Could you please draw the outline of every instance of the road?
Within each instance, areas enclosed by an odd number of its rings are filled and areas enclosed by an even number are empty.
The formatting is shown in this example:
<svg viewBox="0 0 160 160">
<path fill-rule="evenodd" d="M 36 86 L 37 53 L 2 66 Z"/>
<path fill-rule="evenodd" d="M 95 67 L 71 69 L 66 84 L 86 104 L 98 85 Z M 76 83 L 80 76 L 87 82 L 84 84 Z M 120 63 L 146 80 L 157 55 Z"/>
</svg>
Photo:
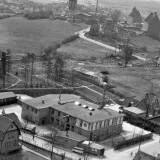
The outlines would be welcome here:
<svg viewBox="0 0 160 160">
<path fill-rule="evenodd" d="M 86 33 L 90 31 L 90 28 L 86 28 L 88 29 L 85 29 L 81 31 L 77 32 L 79 33 L 79 37 L 83 39 L 98 45 L 106 48 L 114 51 L 119 52 L 119 49 L 112 46 L 107 45 L 102 43 L 89 38 L 85 36 L 85 32 Z"/>
<path fill-rule="evenodd" d="M 86 29 L 85 29 L 75 33 L 75 34 L 79 34 L 79 37 L 85 40 L 95 44 L 103 47 L 107 49 L 109 49 L 116 52 L 119 52 L 119 49 L 109 45 L 103 43 L 92 39 L 85 36 L 85 32 L 86 33 L 90 31 L 90 27 Z M 139 60 L 146 61 L 146 58 L 133 54 L 133 57 L 135 57 L 139 59 Z"/>
</svg>

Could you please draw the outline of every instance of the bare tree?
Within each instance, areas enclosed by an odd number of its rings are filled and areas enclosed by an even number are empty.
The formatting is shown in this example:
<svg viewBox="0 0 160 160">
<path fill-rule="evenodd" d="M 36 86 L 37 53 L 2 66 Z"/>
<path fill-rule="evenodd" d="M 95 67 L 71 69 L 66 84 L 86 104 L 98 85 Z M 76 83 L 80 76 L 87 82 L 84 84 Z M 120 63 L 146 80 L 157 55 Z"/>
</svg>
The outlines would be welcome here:
<svg viewBox="0 0 160 160">
<path fill-rule="evenodd" d="M 125 65 L 125 69 L 128 63 L 132 58 L 133 50 L 131 46 L 131 44 L 130 46 L 127 42 L 126 46 L 125 44 L 123 49 L 124 55 Z"/>
<path fill-rule="evenodd" d="M 2 67 L 1 65 L 2 69 L 2 76 L 3 84 L 3 88 L 5 88 L 5 81 L 7 69 L 6 70 L 7 66 L 7 60 L 6 53 L 4 52 L 2 52 L 1 59 L 1 63 Z"/>
</svg>

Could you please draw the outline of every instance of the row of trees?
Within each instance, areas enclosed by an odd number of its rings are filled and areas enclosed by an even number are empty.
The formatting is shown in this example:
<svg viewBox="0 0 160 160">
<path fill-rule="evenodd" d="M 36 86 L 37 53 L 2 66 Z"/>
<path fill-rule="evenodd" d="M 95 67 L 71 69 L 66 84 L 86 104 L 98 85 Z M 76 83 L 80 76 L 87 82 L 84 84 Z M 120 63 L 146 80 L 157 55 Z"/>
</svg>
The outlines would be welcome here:
<svg viewBox="0 0 160 160">
<path fill-rule="evenodd" d="M 44 75 L 47 75 L 43 77 L 47 82 L 48 85 L 50 79 L 54 79 L 54 81 L 61 81 L 61 80 L 63 76 L 63 72 L 65 64 L 65 62 L 63 56 L 59 53 L 57 51 L 58 47 L 59 49 L 59 44 L 53 44 L 55 45 L 51 45 L 45 48 L 44 51 L 43 55 L 40 58 L 41 63 L 42 61 L 42 65 L 44 69 Z M 30 53 L 28 52 L 22 59 L 22 63 L 23 67 L 25 80 L 26 84 L 26 88 L 27 87 L 29 83 L 31 88 L 33 85 L 33 76 L 36 76 L 34 72 L 35 70 L 35 63 L 37 60 L 38 59 L 35 53 Z"/>
</svg>

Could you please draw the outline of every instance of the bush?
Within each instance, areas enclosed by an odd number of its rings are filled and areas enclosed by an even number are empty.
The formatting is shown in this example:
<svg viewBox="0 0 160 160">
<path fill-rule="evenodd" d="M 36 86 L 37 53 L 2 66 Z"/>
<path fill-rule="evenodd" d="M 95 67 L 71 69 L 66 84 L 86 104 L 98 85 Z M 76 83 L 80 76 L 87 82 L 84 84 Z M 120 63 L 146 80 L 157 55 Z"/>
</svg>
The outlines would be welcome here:
<svg viewBox="0 0 160 160">
<path fill-rule="evenodd" d="M 45 11 L 41 12 L 35 12 L 27 13 L 23 16 L 26 18 L 30 20 L 43 19 L 48 19 L 52 13 L 49 11 Z"/>
<path fill-rule="evenodd" d="M 77 33 L 76 35 L 72 35 L 69 37 L 68 37 L 62 41 L 62 44 L 66 44 L 75 40 L 80 37 L 79 36 Z"/>
</svg>

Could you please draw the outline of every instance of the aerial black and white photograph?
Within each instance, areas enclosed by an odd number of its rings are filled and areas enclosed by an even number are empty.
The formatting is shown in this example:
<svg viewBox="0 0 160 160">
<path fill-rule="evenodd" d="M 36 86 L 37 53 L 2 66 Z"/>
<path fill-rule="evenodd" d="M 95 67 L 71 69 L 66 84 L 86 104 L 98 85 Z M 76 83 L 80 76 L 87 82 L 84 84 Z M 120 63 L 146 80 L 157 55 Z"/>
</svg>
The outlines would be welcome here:
<svg viewBox="0 0 160 160">
<path fill-rule="evenodd" d="M 160 160 L 160 0 L 0 0 L 0 160 Z"/>
</svg>

